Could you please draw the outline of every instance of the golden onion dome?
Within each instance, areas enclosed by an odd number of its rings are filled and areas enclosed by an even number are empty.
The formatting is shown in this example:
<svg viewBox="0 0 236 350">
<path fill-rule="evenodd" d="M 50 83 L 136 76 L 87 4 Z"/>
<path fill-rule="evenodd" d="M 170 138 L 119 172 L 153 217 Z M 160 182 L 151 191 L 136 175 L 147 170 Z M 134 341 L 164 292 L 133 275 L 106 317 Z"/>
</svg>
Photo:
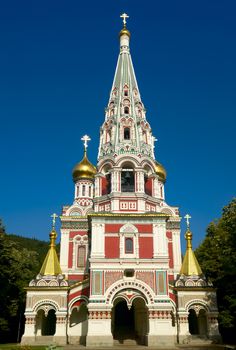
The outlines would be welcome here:
<svg viewBox="0 0 236 350">
<path fill-rule="evenodd" d="M 80 179 L 89 179 L 93 180 L 95 175 L 96 175 L 97 171 L 96 172 L 96 167 L 88 160 L 87 155 L 85 150 L 84 155 L 82 161 L 75 165 L 75 166 L 72 172 L 74 182 L 76 182 Z"/>
<path fill-rule="evenodd" d="M 159 163 L 156 160 L 155 165 L 155 171 L 158 176 L 159 179 L 164 182 L 166 181 L 166 171 L 164 167 Z"/>
<path fill-rule="evenodd" d="M 126 35 L 130 38 L 131 35 L 129 31 L 126 27 L 123 27 L 119 34 L 120 38 L 122 35 Z"/>
</svg>

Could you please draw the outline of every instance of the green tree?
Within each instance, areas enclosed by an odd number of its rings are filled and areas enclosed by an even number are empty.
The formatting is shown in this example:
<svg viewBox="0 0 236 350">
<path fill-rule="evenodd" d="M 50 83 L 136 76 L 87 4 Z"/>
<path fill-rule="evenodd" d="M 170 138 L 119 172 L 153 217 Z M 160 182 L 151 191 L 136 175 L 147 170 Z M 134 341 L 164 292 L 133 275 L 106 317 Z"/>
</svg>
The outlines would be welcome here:
<svg viewBox="0 0 236 350">
<path fill-rule="evenodd" d="M 7 235 L 0 235 L 0 295 L 0 339 L 3 341 L 7 341 L 11 336 L 11 340 L 15 340 L 18 330 L 19 317 L 20 313 L 23 313 L 25 300 L 25 293 L 24 288 L 32 278 L 34 273 L 35 267 L 38 265 L 36 252 L 29 251 L 25 248 L 20 247 L 14 242 L 9 239 Z"/>
<path fill-rule="evenodd" d="M 217 289 L 217 293 L 219 312 L 219 320 L 220 330 L 223 337 L 224 341 L 233 342 L 235 338 L 236 328 L 236 198 L 234 198 L 228 205 L 224 207 L 221 218 L 211 223 L 208 227 L 206 237 L 196 251 L 196 255 L 205 274 L 213 283 Z"/>
</svg>

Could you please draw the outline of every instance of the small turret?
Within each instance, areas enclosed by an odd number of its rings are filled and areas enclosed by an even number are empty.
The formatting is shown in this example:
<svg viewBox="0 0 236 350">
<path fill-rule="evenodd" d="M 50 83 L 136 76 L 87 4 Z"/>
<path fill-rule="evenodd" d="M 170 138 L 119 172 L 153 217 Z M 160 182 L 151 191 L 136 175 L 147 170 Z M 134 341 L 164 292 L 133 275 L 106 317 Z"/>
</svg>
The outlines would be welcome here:
<svg viewBox="0 0 236 350">
<path fill-rule="evenodd" d="M 180 272 L 180 275 L 191 276 L 199 276 L 203 275 L 201 268 L 194 253 L 192 249 L 192 233 L 190 230 L 189 220 L 191 216 L 187 214 L 185 217 L 187 221 L 187 229 L 185 234 L 186 244 L 186 251 L 182 265 Z"/>
<path fill-rule="evenodd" d="M 49 237 L 50 235 L 50 244 L 49 249 L 42 266 L 40 271 L 40 275 L 43 276 L 54 276 L 61 275 L 62 273 L 58 258 L 56 251 L 56 246 L 55 241 L 56 243 L 57 234 L 55 228 L 55 221 L 57 216 L 58 215 L 54 214 L 52 215 L 53 221 L 52 229 L 51 231 Z"/>
</svg>

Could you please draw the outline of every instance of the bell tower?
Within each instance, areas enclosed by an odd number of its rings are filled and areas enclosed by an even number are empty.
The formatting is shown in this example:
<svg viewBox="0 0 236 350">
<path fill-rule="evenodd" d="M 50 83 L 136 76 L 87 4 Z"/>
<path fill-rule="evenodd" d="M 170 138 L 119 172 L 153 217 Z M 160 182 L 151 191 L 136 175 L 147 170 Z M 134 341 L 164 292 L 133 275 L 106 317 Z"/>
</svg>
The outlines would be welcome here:
<svg viewBox="0 0 236 350">
<path fill-rule="evenodd" d="M 173 343 L 172 312 L 172 304 L 175 297 L 169 285 L 175 278 L 179 272 L 181 265 L 180 234 L 180 218 L 178 208 L 169 206 L 165 201 L 164 185 L 166 180 L 166 172 L 163 166 L 155 159 L 154 148 L 155 138 L 146 117 L 146 110 L 143 103 L 136 78 L 130 52 L 130 39 L 131 35 L 126 25 L 127 14 L 123 14 L 123 27 L 119 34 L 120 47 L 117 64 L 108 103 L 105 112 L 105 119 L 100 130 L 100 139 L 98 156 L 97 171 L 95 175 L 94 211 L 88 214 L 91 232 L 90 271 L 90 293 L 88 307 L 89 318 L 88 325 L 87 345 L 92 346 L 98 344 L 112 345 L 116 334 L 120 332 L 118 322 L 115 315 L 120 313 L 120 307 L 125 312 L 126 308 L 136 307 L 135 315 L 136 321 L 147 318 L 147 309 L 142 305 L 144 298 L 149 305 L 153 312 L 153 316 L 149 317 L 149 325 L 150 329 L 148 335 L 145 320 L 140 329 L 133 329 L 133 333 L 138 332 L 143 344 L 155 345 L 157 340 L 156 331 L 157 318 L 164 316 L 157 328 L 162 327 L 161 323 L 166 322 L 165 333 L 159 337 L 165 342 Z M 102 328 L 98 327 L 98 317 L 103 319 Z M 137 298 L 137 304 L 131 302 L 132 298 Z M 117 307 L 117 300 L 121 300 Z"/>
<path fill-rule="evenodd" d="M 158 212 L 165 201 L 164 189 L 164 185 L 166 178 L 166 172 L 163 166 L 155 160 L 154 148 L 154 144 L 156 140 L 152 133 L 151 127 L 146 118 L 146 111 L 142 101 L 135 74 L 130 52 L 130 39 L 131 35 L 126 26 L 126 19 L 128 15 L 122 15 L 123 21 L 123 27 L 119 34 L 120 44 L 120 50 L 114 78 L 109 98 L 108 104 L 105 111 L 105 120 L 101 128 L 98 158 L 98 172 L 95 178 L 95 196 L 94 200 L 96 212 L 105 211 L 116 213 L 120 211 L 125 212 L 130 212 L 143 213 L 151 211 Z"/>
<path fill-rule="evenodd" d="M 55 342 L 59 344 L 84 344 L 97 347 L 110 346 L 127 341 L 134 345 L 140 344 L 162 348 L 166 347 L 173 348 L 176 342 L 187 344 L 197 336 L 202 340 L 202 336 L 214 341 L 218 338 L 217 317 L 218 313 L 215 290 L 204 276 L 192 249 L 192 235 L 189 225 L 190 215 L 186 215 L 187 223 L 186 239 L 187 244 L 185 257 L 181 265 L 180 228 L 180 217 L 178 208 L 166 203 L 164 190 L 166 172 L 163 166 L 155 159 L 154 148 L 155 138 L 146 117 L 146 112 L 138 86 L 130 54 L 130 33 L 126 26 L 127 14 L 122 14 L 123 27 L 119 34 L 120 47 L 116 69 L 103 124 L 100 130 L 100 139 L 97 168 L 88 160 L 87 148 L 90 138 L 87 134 L 80 139 L 84 142 L 84 154 L 82 160 L 73 168 L 73 178 L 75 191 L 72 204 L 63 207 L 61 217 L 60 264 L 57 257 L 55 242 L 56 238 L 55 221 L 57 215 L 53 214 L 53 228 L 50 234 L 50 248 L 38 276 L 30 282 L 27 292 L 25 333 L 22 342 L 28 344 Z"/>
</svg>

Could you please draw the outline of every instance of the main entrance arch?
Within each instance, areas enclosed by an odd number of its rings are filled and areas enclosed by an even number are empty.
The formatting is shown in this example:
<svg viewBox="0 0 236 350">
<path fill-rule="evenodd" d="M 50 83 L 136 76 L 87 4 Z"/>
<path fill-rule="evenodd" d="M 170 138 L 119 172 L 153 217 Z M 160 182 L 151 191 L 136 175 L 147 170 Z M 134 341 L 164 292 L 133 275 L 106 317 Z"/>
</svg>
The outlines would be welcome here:
<svg viewBox="0 0 236 350">
<path fill-rule="evenodd" d="M 137 344 L 145 345 L 149 328 L 148 323 L 148 311 L 145 298 L 141 294 L 134 291 L 122 291 L 114 298 L 112 312 L 112 330 L 113 336 L 115 340 L 122 344 L 128 339 L 136 341 Z"/>
</svg>

